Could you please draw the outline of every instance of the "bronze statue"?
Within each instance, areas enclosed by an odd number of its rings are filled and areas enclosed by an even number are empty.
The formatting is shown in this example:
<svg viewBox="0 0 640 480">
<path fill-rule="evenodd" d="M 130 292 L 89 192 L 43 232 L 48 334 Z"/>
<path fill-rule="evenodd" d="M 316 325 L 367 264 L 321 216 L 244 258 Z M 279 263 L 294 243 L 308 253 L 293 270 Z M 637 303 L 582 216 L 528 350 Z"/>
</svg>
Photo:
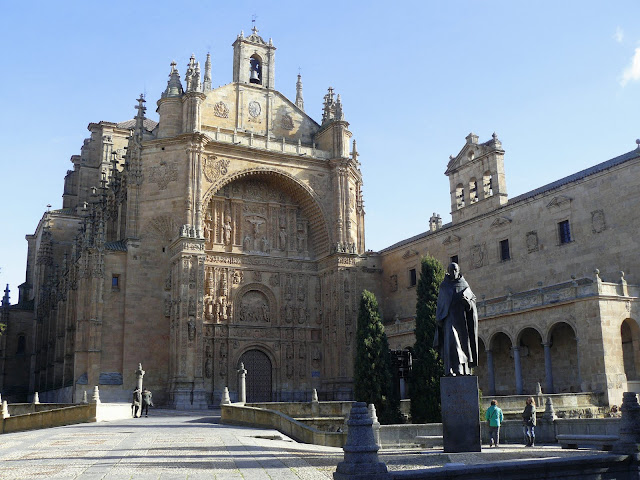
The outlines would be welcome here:
<svg viewBox="0 0 640 480">
<path fill-rule="evenodd" d="M 476 298 L 465 279 L 460 273 L 459 266 L 455 263 L 450 263 L 445 278 L 440 285 L 436 313 L 437 327 L 434 339 L 434 347 L 438 350 L 443 361 L 446 376 L 471 375 L 471 367 L 477 366 L 478 338 L 477 334 L 478 320 L 476 305 Z"/>
</svg>

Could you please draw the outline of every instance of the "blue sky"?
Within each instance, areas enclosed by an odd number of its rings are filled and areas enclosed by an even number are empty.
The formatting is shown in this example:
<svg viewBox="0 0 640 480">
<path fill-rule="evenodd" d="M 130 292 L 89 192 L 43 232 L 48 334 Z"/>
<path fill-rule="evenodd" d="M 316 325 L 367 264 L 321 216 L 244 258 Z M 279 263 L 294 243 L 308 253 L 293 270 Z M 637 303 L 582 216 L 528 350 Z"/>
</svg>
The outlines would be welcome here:
<svg viewBox="0 0 640 480">
<path fill-rule="evenodd" d="M 47 204 L 60 209 L 64 173 L 72 167 L 69 157 L 78 153 L 90 122 L 127 120 L 135 115 L 135 100 L 142 91 L 147 95 L 148 116 L 156 121 L 155 103 L 166 85 L 170 62 L 176 59 L 181 76 L 192 52 L 203 65 L 207 51 L 212 53 L 214 87 L 231 82 L 233 42 L 240 31 L 250 32 L 253 13 L 262 37 L 272 37 L 276 51 L 276 88 L 293 100 L 298 69 L 302 72 L 306 112 L 319 121 L 325 90 L 331 85 L 342 97 L 346 119 L 358 143 L 364 178 L 367 248 L 378 250 L 426 230 L 433 211 L 450 221 L 449 180 L 443 175 L 449 155 L 456 155 L 471 130 L 486 142 L 495 130 L 504 146 L 508 193 L 512 197 L 635 148 L 635 139 L 639 137 L 640 71 L 640 1 L 550 1 L 528 2 L 498 1 L 429 1 L 263 2 L 238 0 L 233 2 L 178 1 L 130 2 L 4 2 L 0 22 L 3 68 L 0 84 L 0 147 L 1 185 L 0 286 L 10 282 L 13 302 L 17 301 L 17 285 L 24 281 L 26 257 L 25 234 L 32 234 Z"/>
</svg>

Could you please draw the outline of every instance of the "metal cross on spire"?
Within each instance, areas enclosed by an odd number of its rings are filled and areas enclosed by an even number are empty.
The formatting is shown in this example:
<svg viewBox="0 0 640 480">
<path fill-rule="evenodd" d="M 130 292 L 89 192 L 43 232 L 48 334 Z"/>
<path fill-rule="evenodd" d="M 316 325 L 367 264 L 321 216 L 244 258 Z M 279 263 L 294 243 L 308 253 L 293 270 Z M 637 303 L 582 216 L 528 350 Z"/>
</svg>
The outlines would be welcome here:
<svg viewBox="0 0 640 480">
<path fill-rule="evenodd" d="M 252 16 L 252 32 L 255 34 L 259 33 L 258 32 L 258 28 L 257 30 L 256 23 L 257 16 L 258 15 L 254 14 Z"/>
</svg>

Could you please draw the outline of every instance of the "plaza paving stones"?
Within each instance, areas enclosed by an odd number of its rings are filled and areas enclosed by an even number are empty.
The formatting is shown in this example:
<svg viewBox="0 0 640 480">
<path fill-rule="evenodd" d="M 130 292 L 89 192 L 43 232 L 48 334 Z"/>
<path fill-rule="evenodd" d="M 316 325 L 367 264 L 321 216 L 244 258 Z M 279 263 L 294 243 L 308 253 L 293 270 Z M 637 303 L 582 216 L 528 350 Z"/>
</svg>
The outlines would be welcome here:
<svg viewBox="0 0 640 480">
<path fill-rule="evenodd" d="M 310 480 L 331 478 L 337 464 L 343 457 L 342 449 L 297 443 L 276 431 L 243 427 L 235 427 L 218 424 L 219 412 L 182 412 L 154 409 L 150 417 L 98 423 L 74 425 L 49 429 L 0 435 L 0 480 L 59 479 L 109 480 L 134 479 L 139 480 L 199 479 L 231 480 L 246 479 Z M 554 446 L 528 449 L 518 446 L 506 446 L 473 454 L 445 454 L 440 450 L 383 450 L 381 457 L 390 470 L 416 469 L 442 466 L 447 463 L 483 463 L 518 458 L 534 458 L 589 454 L 594 451 L 566 451 Z"/>
</svg>

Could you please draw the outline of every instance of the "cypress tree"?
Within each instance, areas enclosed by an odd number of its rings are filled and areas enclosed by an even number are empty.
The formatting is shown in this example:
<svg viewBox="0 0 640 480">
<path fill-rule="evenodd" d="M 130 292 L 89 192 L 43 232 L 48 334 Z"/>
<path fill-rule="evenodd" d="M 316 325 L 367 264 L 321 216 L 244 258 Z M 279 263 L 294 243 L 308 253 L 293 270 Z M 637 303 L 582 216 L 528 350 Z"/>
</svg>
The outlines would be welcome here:
<svg viewBox="0 0 640 480">
<path fill-rule="evenodd" d="M 421 259 L 421 271 L 417 286 L 416 321 L 415 335 L 416 339 L 413 351 L 413 362 L 411 376 L 411 414 L 413 423 L 429 423 L 441 421 L 440 391 L 440 378 L 444 373 L 443 363 L 437 351 L 433 349 L 433 342 L 436 329 L 436 311 L 439 286 L 444 278 L 445 270 L 442 264 L 434 258 L 428 255 Z"/>
<path fill-rule="evenodd" d="M 399 398 L 395 391 L 393 380 L 388 342 L 378 310 L 378 303 L 374 294 L 364 289 L 362 294 L 359 309 L 357 325 L 356 354 L 354 369 L 354 391 L 356 400 L 374 404 L 381 423 L 397 423 L 400 417 Z"/>
</svg>

